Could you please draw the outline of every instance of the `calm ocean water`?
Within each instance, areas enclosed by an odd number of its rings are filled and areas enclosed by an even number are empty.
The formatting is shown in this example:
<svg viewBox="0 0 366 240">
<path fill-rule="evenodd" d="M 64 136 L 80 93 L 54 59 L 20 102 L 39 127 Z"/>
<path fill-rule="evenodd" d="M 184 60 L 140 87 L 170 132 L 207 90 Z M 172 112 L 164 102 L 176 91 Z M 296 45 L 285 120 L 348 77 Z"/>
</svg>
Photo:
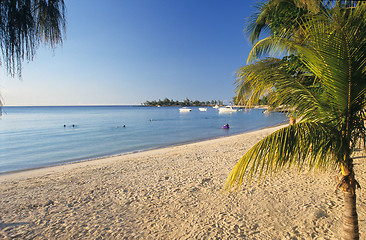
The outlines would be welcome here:
<svg viewBox="0 0 366 240">
<path fill-rule="evenodd" d="M 235 134 L 258 129 L 282 123 L 287 120 L 284 114 L 276 113 L 266 115 L 259 109 L 226 114 L 219 114 L 217 109 L 208 108 L 207 112 L 200 112 L 198 108 L 192 107 L 192 112 L 186 113 L 180 113 L 178 107 L 161 107 L 121 106 L 78 106 L 72 107 L 3 107 L 3 115 L 0 119 L 0 173 L 47 166 L 88 159 L 165 146 Z M 226 123 L 230 124 L 230 129 L 220 128 Z"/>
</svg>

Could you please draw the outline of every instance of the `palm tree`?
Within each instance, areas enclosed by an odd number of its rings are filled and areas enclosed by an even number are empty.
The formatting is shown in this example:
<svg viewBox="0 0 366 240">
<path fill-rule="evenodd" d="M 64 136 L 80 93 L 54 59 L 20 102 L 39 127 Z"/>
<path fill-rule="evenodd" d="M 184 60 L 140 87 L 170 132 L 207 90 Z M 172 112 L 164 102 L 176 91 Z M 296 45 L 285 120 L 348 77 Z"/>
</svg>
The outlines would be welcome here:
<svg viewBox="0 0 366 240">
<path fill-rule="evenodd" d="M 295 54 L 301 61 L 318 80 L 321 86 L 318 91 L 311 91 L 307 85 L 300 81 L 297 75 L 290 72 L 284 63 L 277 59 L 268 58 L 240 69 L 237 74 L 237 93 L 239 99 L 247 98 L 250 105 L 268 92 L 272 92 L 270 99 L 273 105 L 283 105 L 300 119 L 296 123 L 276 131 L 257 143 L 240 159 L 231 172 L 227 180 L 226 189 L 241 185 L 245 176 L 249 180 L 256 176 L 262 177 L 285 168 L 291 167 L 328 170 L 329 169 L 341 169 L 341 178 L 338 185 L 344 192 L 344 206 L 343 239 L 359 239 L 358 222 L 356 207 L 356 190 L 359 185 L 355 178 L 352 155 L 356 145 L 360 140 L 364 145 L 366 141 L 365 116 L 366 96 L 366 5 L 358 3 L 356 7 L 346 9 L 339 5 L 321 14 L 315 14 L 301 23 L 303 38 L 290 38 L 286 35 L 276 35 L 268 37 L 256 43 L 249 57 L 253 59 L 260 54 L 271 51 L 284 51 Z"/>
</svg>

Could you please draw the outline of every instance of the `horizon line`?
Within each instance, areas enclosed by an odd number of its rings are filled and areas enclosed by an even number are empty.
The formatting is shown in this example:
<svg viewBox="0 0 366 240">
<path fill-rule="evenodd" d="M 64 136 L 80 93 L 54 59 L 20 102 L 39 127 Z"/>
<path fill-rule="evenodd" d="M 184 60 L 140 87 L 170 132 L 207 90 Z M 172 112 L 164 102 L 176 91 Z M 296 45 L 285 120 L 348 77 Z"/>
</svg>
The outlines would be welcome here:
<svg viewBox="0 0 366 240">
<path fill-rule="evenodd" d="M 5 104 L 1 106 L 0 107 L 67 107 L 88 106 L 144 106 L 141 104 L 69 104 L 61 105 L 63 104 L 51 105 L 7 105 Z"/>
</svg>

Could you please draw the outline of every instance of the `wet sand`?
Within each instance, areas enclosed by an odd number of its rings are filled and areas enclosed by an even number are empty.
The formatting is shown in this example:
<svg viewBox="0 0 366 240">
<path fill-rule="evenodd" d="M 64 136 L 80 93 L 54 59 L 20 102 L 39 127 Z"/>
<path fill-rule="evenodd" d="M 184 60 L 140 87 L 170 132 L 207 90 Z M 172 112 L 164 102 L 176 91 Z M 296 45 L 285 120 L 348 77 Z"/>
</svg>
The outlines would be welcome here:
<svg viewBox="0 0 366 240">
<path fill-rule="evenodd" d="M 262 182 L 243 185 L 240 190 L 230 193 L 223 191 L 223 186 L 230 171 L 241 156 L 259 140 L 280 127 L 274 127 L 243 134 L 200 142 L 84 162 L 5 175 L 0 175 L 0 239 L 35 239 L 239 239 L 339 239 L 342 231 L 342 213 L 343 195 L 340 191 L 334 193 L 336 172 L 313 174 L 289 170 Z M 366 239 L 366 206 L 362 189 L 358 194 L 357 204 L 359 216 L 361 239 Z M 357 152 L 355 162 L 356 177 L 362 186 L 366 186 L 365 153 Z"/>
</svg>

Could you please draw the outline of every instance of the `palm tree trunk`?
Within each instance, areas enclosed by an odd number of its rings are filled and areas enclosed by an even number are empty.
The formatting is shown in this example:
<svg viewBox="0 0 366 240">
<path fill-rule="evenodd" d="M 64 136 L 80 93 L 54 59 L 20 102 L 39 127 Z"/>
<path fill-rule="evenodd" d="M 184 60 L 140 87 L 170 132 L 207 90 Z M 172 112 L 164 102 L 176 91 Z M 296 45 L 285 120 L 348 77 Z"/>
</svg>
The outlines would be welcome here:
<svg viewBox="0 0 366 240">
<path fill-rule="evenodd" d="M 359 236 L 358 217 L 356 207 L 356 190 L 359 185 L 355 178 L 355 174 L 353 170 L 353 159 L 349 157 L 348 166 L 342 165 L 341 169 L 343 177 L 341 181 L 341 188 L 344 193 L 344 205 L 343 228 L 343 233 L 342 240 L 358 240 Z"/>
<path fill-rule="evenodd" d="M 358 216 L 357 214 L 356 207 L 356 194 L 354 193 L 348 192 L 344 192 L 344 203 L 343 230 L 343 234 L 342 239 L 347 240 L 358 240 L 359 238 Z"/>
</svg>

